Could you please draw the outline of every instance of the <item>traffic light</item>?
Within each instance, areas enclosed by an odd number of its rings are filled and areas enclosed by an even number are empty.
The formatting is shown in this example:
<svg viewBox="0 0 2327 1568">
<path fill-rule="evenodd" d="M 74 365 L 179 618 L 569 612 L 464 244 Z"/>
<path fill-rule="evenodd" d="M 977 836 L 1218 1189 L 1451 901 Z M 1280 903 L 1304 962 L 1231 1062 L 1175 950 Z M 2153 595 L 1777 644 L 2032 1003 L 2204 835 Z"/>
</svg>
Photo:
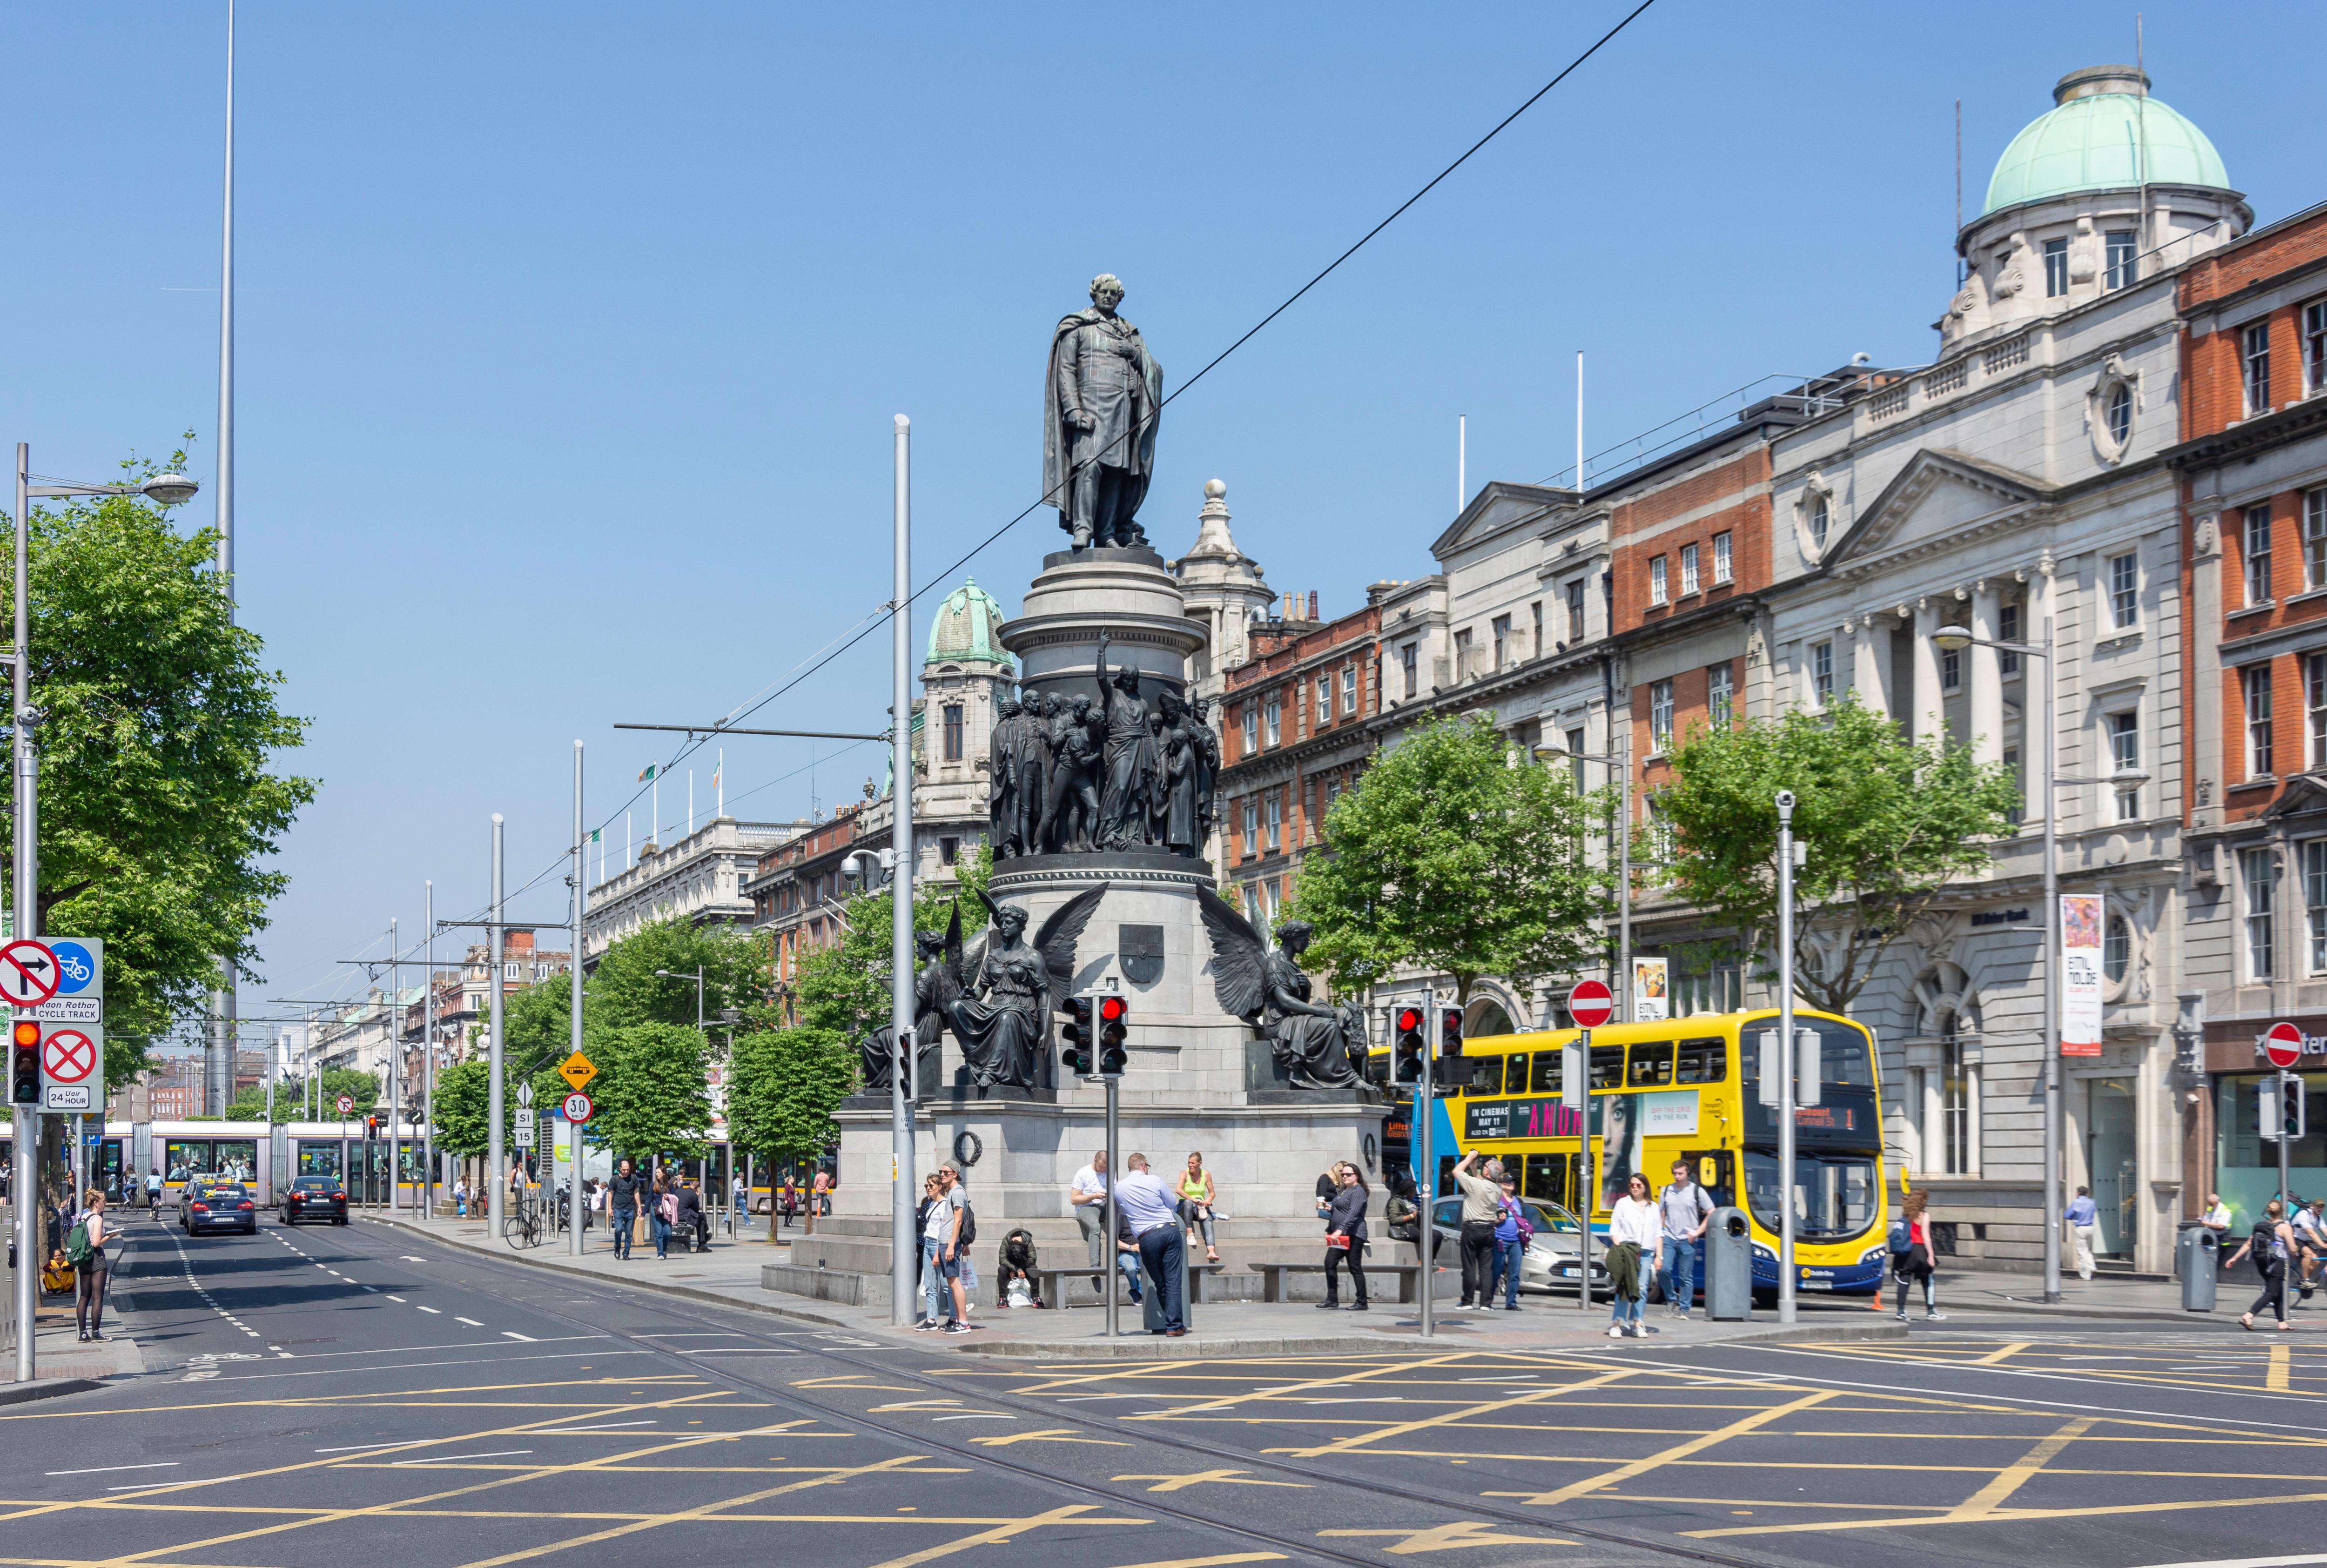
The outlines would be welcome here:
<svg viewBox="0 0 2327 1568">
<path fill-rule="evenodd" d="M 23 1106 L 38 1106 L 41 1098 L 41 1029 L 37 1021 L 18 1018 L 13 1024 L 11 1055 L 11 1104 Z"/>
<path fill-rule="evenodd" d="M 1098 998 L 1098 1031 L 1097 1040 L 1098 1052 L 1098 1075 L 1103 1078 L 1122 1077 L 1126 1067 L 1128 1000 L 1120 994 L 1109 994 Z"/>
<path fill-rule="evenodd" d="M 368 1115 L 364 1119 L 364 1141 L 368 1143 L 377 1141 L 378 1136 L 379 1117 Z"/>
<path fill-rule="evenodd" d="M 2306 1134 L 2304 1081 L 2300 1076 L 2288 1074 L 2263 1079 L 2259 1086 L 2259 1137 L 2276 1143 L 2283 1138 L 2299 1143 Z"/>
<path fill-rule="evenodd" d="M 910 1096 L 921 1087 L 913 1083 L 914 1058 L 917 1037 L 915 1031 L 897 1031 L 892 1025 L 892 1082 L 903 1087 Z"/>
<path fill-rule="evenodd" d="M 1094 1072 L 1094 1048 L 1098 1038 L 1094 1019 L 1098 998 L 1091 994 L 1081 994 L 1069 999 L 1068 1007 L 1070 1020 L 1061 1029 L 1063 1059 L 1070 1072 L 1079 1078 L 1089 1078 Z"/>
<path fill-rule="evenodd" d="M 1463 1015 L 1460 1008 L 1447 1008 L 1441 1011 L 1438 1055 L 1441 1061 L 1459 1060 L 1463 1054 Z"/>
<path fill-rule="evenodd" d="M 1415 1083 L 1421 1078 L 1425 1029 L 1425 1012 L 1419 1006 L 1401 1005 L 1396 1013 L 1393 1053 L 1393 1078 L 1397 1083 Z"/>
</svg>

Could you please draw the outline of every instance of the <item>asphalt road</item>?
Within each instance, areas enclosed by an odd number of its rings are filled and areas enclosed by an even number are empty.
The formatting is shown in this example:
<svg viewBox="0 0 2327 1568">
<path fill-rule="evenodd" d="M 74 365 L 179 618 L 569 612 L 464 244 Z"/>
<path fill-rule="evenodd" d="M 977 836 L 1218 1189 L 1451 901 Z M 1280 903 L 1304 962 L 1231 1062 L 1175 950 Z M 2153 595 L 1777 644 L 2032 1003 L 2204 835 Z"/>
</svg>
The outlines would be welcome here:
<svg viewBox="0 0 2327 1568">
<path fill-rule="evenodd" d="M 1531 1353 L 1397 1345 L 1358 1357 L 1098 1364 L 911 1352 L 779 1318 L 607 1287 L 442 1246 L 373 1224 L 192 1239 L 141 1219 L 117 1276 L 117 1311 L 145 1352 L 149 1374 L 96 1392 L 0 1409 L 0 1563 L 332 1568 L 388 1552 L 402 1568 L 647 1556 L 660 1568 L 763 1557 L 843 1568 L 900 1568 L 936 1561 L 1188 1568 L 1270 1561 L 1389 1563 L 1425 1554 L 1463 1563 L 2044 1563 L 2104 1568 L 2296 1555 L 2313 1547 L 2327 1492 L 2327 1339 L 2078 1325 L 1936 1332 L 1906 1341 Z"/>
</svg>

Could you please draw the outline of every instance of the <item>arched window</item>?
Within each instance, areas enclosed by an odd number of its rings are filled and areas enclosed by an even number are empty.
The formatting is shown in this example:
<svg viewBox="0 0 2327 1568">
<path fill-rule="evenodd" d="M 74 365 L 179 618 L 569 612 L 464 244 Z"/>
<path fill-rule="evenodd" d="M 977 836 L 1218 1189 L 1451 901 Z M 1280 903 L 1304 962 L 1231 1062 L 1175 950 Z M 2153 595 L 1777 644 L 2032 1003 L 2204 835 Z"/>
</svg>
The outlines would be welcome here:
<svg viewBox="0 0 2327 1568">
<path fill-rule="evenodd" d="M 2123 916 L 2111 916 L 2107 921 L 2105 933 L 2103 955 L 2105 976 L 2111 985 L 2123 985 L 2129 971 L 2132 948 L 2132 938 L 2129 926 Z"/>
<path fill-rule="evenodd" d="M 2130 386 L 2121 382 L 2112 388 L 2106 400 L 2106 424 L 2110 441 L 2121 450 L 2129 440 L 2134 409 L 2134 398 Z"/>
</svg>

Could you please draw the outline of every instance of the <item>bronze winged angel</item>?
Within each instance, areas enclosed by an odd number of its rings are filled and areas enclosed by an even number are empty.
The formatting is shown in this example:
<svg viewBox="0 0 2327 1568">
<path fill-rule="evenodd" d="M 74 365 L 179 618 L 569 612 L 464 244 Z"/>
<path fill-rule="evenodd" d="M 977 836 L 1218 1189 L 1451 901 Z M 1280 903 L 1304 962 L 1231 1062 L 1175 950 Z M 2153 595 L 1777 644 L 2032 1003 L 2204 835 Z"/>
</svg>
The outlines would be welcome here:
<svg viewBox="0 0 2327 1568">
<path fill-rule="evenodd" d="M 967 991 L 951 1004 L 949 1014 L 969 1076 L 982 1095 L 996 1084 L 1043 1089 L 1055 1085 L 1050 1017 L 1070 993 L 1076 964 L 1076 944 L 1104 894 L 1103 887 L 1077 894 L 1051 913 L 1038 929 L 1031 944 L 1024 939 L 1028 913 L 1019 905 L 997 905 L 981 891 L 992 923 Z"/>
<path fill-rule="evenodd" d="M 1353 1006 L 1337 1009 L 1312 1002 L 1313 983 L 1297 963 L 1314 933 L 1305 921 L 1289 920 L 1277 927 L 1278 947 L 1274 953 L 1247 919 L 1210 889 L 1198 888 L 1200 909 L 1212 946 L 1215 994 L 1224 1011 L 1245 1019 L 1270 1041 L 1274 1059 L 1294 1087 L 1313 1089 L 1350 1087 L 1360 1084 L 1365 1041 L 1362 1017 Z"/>
<path fill-rule="evenodd" d="M 920 932 L 915 938 L 916 956 L 922 961 L 915 978 L 914 1069 L 909 1094 L 915 1099 L 927 1097 L 936 1087 L 941 1069 L 941 1047 L 951 1003 L 961 995 L 962 950 L 959 906 L 956 901 L 944 936 L 932 932 Z M 894 1059 L 892 1024 L 883 1024 L 859 1042 L 864 1090 L 870 1092 L 890 1090 Z"/>
</svg>

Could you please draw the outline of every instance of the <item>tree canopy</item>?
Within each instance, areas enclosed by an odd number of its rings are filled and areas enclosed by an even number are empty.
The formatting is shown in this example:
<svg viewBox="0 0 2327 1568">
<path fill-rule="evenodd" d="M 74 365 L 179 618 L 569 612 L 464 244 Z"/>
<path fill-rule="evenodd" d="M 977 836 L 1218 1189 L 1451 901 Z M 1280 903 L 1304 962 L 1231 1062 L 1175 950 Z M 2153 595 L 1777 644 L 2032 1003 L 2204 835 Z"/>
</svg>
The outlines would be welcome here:
<svg viewBox="0 0 2327 1568">
<path fill-rule="evenodd" d="M 833 1031 L 852 1042 L 890 1021 L 892 1009 L 892 902 L 889 891 L 857 894 L 845 905 L 843 936 L 839 944 L 807 952 L 799 961 L 797 980 L 799 1019 L 804 1024 Z M 917 931 L 943 931 L 958 900 L 961 906 L 965 940 L 970 939 L 988 919 L 977 895 L 987 886 L 992 873 L 991 847 L 981 845 L 976 856 L 958 864 L 959 890 L 942 898 L 928 891 L 916 898 L 913 913 Z"/>
<path fill-rule="evenodd" d="M 705 1153 L 713 1113 L 707 1091 L 708 1045 L 706 1036 L 690 1026 L 648 1022 L 591 1031 L 586 1047 L 600 1073 L 588 1087 L 596 1108 L 587 1132 L 590 1141 L 621 1154 L 646 1159 L 666 1152 L 694 1158 Z"/>
<path fill-rule="evenodd" d="M 1323 825 L 1322 848 L 1304 863 L 1288 911 L 1315 927 L 1312 957 L 1332 969 L 1337 989 L 1354 990 L 1406 965 L 1451 974 L 1463 1002 L 1481 975 L 1500 975 L 1516 985 L 1596 963 L 1613 879 L 1583 854 L 1599 800 L 1576 791 L 1570 771 L 1515 760 L 1509 742 L 1484 716 L 1440 717 L 1409 732 L 1335 800 Z"/>
<path fill-rule="evenodd" d="M 276 770 L 281 753 L 303 744 L 306 721 L 284 714 L 276 705 L 283 677 L 261 666 L 261 639 L 235 622 L 214 565 L 215 537 L 209 529 L 182 535 L 141 497 L 121 495 L 33 511 L 29 522 L 30 679 L 40 723 L 40 930 L 107 941 L 107 1092 L 122 1087 L 150 1064 L 134 1041 L 164 1035 L 178 1017 L 202 1011 L 222 957 L 250 980 L 255 939 L 287 879 L 266 864 L 299 807 L 313 798 L 315 781 Z M 0 859 L 14 875 L 14 798 L 0 817 Z M 161 471 L 135 457 L 121 465 L 130 483 Z"/>
<path fill-rule="evenodd" d="M 745 1008 L 763 1000 L 766 982 L 763 944 L 746 932 L 726 926 L 696 926 L 681 916 L 649 923 L 607 948 L 586 980 L 585 1025 L 618 1028 L 653 1022 L 694 1028 L 697 1020 L 696 968 L 704 970 L 702 1015 L 707 1028 L 716 1028 L 723 1007 Z M 556 1000 L 544 1004 L 561 1021 L 566 1017 L 570 978 L 558 975 L 527 991 L 553 990 Z"/>
<path fill-rule="evenodd" d="M 1982 872 L 1990 862 L 1987 841 L 2011 833 L 2021 795 L 2011 772 L 2000 765 L 1977 763 L 1968 746 L 1902 737 L 1894 721 L 1863 705 L 1853 692 L 1821 713 L 1790 711 L 1779 718 L 1694 730 L 1672 753 L 1673 783 L 1655 797 L 1656 816 L 1670 833 L 1669 887 L 1736 930 L 1741 947 L 1759 960 L 1764 978 L 1775 979 L 1777 792 L 1794 791 L 1793 833 L 1807 856 L 1796 877 L 1797 993 L 1828 1011 L 1846 1011 L 1890 948 L 1950 880 Z"/>
<path fill-rule="evenodd" d="M 357 1116 L 369 1112 L 380 1103 L 378 1076 L 360 1069 L 329 1068 L 321 1070 L 321 1121 L 337 1120 L 336 1098 L 344 1093 L 355 1104 Z M 276 1081 L 274 1120 L 277 1123 L 305 1120 L 316 1105 L 304 1080 L 286 1077 Z M 266 1120 L 266 1087 L 262 1084 L 241 1088 L 225 1114 L 228 1120 Z M 407 1107 L 413 1122 L 418 1123 L 417 1107 Z"/>
<path fill-rule="evenodd" d="M 834 1114 L 855 1081 L 856 1054 L 849 1039 L 834 1030 L 806 1026 L 756 1030 L 737 1036 L 727 1113 L 729 1130 L 736 1149 L 771 1153 L 777 1160 L 818 1158 L 838 1134 Z"/>
</svg>

